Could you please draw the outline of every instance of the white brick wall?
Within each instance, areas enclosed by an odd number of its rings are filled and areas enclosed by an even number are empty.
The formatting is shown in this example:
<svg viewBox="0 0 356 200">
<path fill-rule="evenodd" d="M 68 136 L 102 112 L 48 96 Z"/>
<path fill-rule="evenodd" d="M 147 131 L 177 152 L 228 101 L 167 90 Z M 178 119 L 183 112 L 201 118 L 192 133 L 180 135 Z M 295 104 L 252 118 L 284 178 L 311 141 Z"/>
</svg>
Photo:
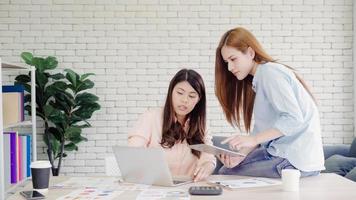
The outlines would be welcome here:
<svg viewBox="0 0 356 200">
<path fill-rule="evenodd" d="M 72 68 L 79 72 L 94 72 L 96 85 L 93 91 L 99 96 L 102 108 L 92 119 L 93 127 L 84 131 L 90 142 L 82 143 L 77 153 L 72 153 L 66 158 L 62 172 L 69 175 L 104 174 L 104 157 L 111 152 L 111 146 L 125 144 L 126 134 L 139 114 L 148 108 L 163 105 L 169 81 L 181 67 L 191 67 L 201 73 L 206 83 L 208 94 L 208 118 L 213 134 L 228 135 L 236 131 L 227 124 L 214 94 L 214 55 L 217 44 L 221 36 L 226 30 L 238 26 L 243 26 L 251 30 L 275 58 L 298 69 L 311 86 L 319 100 L 324 143 L 349 143 L 353 135 L 353 117 L 352 20 L 352 0 L 320 0 L 316 1 L 298 0 L 251 0 L 247 1 L 237 0 L 58 0 L 0 0 L 0 55 L 3 60 L 15 63 L 21 62 L 19 56 L 22 51 L 30 51 L 40 56 L 54 55 L 59 59 L 61 68 Z M 43 142 L 39 142 L 39 152 L 43 152 Z M 47 158 L 44 153 L 39 158 Z"/>
</svg>

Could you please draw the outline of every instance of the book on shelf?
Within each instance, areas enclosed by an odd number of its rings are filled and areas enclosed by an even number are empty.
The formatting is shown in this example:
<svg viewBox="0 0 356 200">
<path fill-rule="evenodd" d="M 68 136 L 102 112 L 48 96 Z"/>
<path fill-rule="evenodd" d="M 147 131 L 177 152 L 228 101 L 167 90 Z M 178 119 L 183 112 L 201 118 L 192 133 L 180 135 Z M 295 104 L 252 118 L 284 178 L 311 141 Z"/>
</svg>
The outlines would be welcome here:
<svg viewBox="0 0 356 200">
<path fill-rule="evenodd" d="M 9 144 L 5 144 L 4 142 L 4 147 L 8 147 L 8 149 L 4 149 L 5 154 L 7 151 L 9 154 L 9 159 L 9 160 L 4 159 L 4 164 L 9 166 L 4 169 L 9 168 L 10 171 L 4 171 L 4 174 L 10 174 L 10 184 L 14 184 L 17 183 L 18 179 L 17 174 L 17 168 L 18 155 L 17 151 L 18 147 L 17 148 L 18 140 L 18 133 L 16 132 L 5 132 L 4 135 L 5 138 L 10 138 L 3 141 L 9 142 Z M 8 156 L 5 155 L 4 158 L 8 157 Z"/>
<path fill-rule="evenodd" d="M 31 159 L 32 151 L 32 136 L 31 134 L 27 134 L 26 137 L 26 145 L 27 143 L 26 148 L 26 177 L 30 177 L 31 175 L 31 171 L 30 167 L 32 158 Z"/>
<path fill-rule="evenodd" d="M 31 134 L 21 133 L 19 133 L 19 145 L 20 143 L 18 150 L 19 148 L 19 180 L 22 180 L 26 178 L 31 176 L 31 171 L 30 167 L 31 163 Z"/>
<path fill-rule="evenodd" d="M 3 164 L 4 168 L 4 179 L 5 189 L 8 189 L 11 185 L 11 134 L 4 134 L 3 140 L 4 152 L 4 160 Z"/>
<path fill-rule="evenodd" d="M 15 131 L 9 131 L 3 133 L 4 139 L 4 171 L 5 177 L 4 175 L 5 189 L 10 188 L 11 184 L 15 184 L 24 179 L 31 176 L 30 168 L 31 158 L 31 134 L 19 133 Z"/>
</svg>

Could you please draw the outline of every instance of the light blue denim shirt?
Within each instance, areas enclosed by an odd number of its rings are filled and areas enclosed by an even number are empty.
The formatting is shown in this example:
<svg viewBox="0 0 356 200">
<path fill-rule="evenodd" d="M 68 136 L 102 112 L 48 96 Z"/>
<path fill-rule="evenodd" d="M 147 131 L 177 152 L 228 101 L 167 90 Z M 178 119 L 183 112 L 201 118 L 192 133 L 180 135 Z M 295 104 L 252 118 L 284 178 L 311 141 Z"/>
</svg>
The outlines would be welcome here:
<svg viewBox="0 0 356 200">
<path fill-rule="evenodd" d="M 281 64 L 269 62 L 265 64 L 260 64 L 257 68 L 253 80 L 253 89 L 256 93 L 254 105 L 254 118 L 255 122 L 251 135 L 258 134 L 262 131 L 273 128 L 278 130 L 284 135 L 278 138 L 263 144 L 271 155 L 285 158 L 293 165 L 300 170 L 305 171 L 316 171 L 324 169 L 324 159 L 321 136 L 320 122 L 318 110 L 314 101 L 296 77 L 293 71 Z"/>
</svg>

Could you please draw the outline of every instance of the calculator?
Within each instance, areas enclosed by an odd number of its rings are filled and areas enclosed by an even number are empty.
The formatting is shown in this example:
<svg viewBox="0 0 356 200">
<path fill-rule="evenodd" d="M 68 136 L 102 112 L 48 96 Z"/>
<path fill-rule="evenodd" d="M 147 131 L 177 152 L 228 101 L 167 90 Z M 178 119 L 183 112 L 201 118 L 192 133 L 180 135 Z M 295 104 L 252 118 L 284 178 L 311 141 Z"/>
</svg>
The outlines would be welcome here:
<svg viewBox="0 0 356 200">
<path fill-rule="evenodd" d="M 218 186 L 191 186 L 189 189 L 189 193 L 192 195 L 218 195 L 222 194 L 222 188 Z"/>
</svg>

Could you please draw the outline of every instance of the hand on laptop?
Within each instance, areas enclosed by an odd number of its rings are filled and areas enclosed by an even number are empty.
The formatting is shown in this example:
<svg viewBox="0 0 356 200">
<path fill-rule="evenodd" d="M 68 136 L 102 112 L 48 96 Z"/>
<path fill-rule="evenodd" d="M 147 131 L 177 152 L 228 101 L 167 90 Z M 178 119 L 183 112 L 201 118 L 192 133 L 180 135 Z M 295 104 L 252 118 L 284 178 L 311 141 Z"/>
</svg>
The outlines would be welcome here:
<svg viewBox="0 0 356 200">
<path fill-rule="evenodd" d="M 207 161 L 208 162 L 205 162 L 201 165 L 196 167 L 196 168 L 193 175 L 193 181 L 195 182 L 200 181 L 205 179 L 209 176 L 211 175 L 215 168 L 215 164 L 211 162 Z"/>
</svg>

